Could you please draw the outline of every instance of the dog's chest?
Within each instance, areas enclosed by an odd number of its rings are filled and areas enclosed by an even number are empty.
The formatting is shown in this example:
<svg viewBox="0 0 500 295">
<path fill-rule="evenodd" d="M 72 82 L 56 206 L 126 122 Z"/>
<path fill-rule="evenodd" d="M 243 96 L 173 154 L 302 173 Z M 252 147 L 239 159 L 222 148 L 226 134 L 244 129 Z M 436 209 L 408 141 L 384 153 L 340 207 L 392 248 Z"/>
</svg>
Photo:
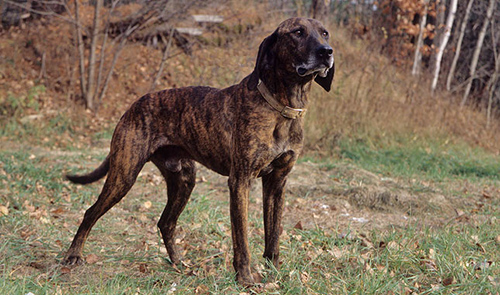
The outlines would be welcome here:
<svg viewBox="0 0 500 295">
<path fill-rule="evenodd" d="M 273 148 L 274 152 L 278 155 L 282 153 L 287 151 L 292 150 L 299 152 L 302 146 L 303 138 L 302 119 L 298 119 L 294 120 L 286 119 L 276 125 L 273 131 Z"/>
</svg>

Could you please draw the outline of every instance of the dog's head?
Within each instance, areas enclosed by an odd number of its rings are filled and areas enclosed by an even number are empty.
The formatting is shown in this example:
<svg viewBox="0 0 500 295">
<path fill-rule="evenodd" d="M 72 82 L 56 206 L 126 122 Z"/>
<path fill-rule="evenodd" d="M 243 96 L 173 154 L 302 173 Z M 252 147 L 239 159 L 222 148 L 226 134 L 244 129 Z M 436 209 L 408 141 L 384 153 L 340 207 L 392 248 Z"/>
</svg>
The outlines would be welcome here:
<svg viewBox="0 0 500 295">
<path fill-rule="evenodd" d="M 307 83 L 313 79 L 327 91 L 331 90 L 331 85 L 334 74 L 334 64 L 333 49 L 328 43 L 329 33 L 319 21 L 313 19 L 297 18 L 291 18 L 281 23 L 276 30 L 261 43 L 257 57 L 255 68 L 250 77 L 249 84 L 249 89 L 255 89 L 259 80 L 265 72 L 278 75 L 281 78 L 288 78 L 293 81 L 299 81 L 303 83 Z"/>
</svg>

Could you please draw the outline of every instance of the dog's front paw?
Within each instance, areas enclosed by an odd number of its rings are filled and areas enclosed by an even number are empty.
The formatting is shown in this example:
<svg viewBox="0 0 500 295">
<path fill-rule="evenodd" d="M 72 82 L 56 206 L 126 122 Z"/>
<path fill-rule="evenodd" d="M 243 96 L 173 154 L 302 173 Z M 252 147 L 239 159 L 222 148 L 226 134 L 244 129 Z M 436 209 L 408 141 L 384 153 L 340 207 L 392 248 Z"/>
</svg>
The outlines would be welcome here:
<svg viewBox="0 0 500 295">
<path fill-rule="evenodd" d="M 77 255 L 68 255 L 62 262 L 63 265 L 81 265 L 85 263 L 85 261 L 81 256 Z"/>
<path fill-rule="evenodd" d="M 253 276 L 251 275 L 242 275 L 238 273 L 237 272 L 237 277 L 236 279 L 239 284 L 245 287 L 252 287 L 256 286 L 256 281 L 255 281 Z"/>
</svg>

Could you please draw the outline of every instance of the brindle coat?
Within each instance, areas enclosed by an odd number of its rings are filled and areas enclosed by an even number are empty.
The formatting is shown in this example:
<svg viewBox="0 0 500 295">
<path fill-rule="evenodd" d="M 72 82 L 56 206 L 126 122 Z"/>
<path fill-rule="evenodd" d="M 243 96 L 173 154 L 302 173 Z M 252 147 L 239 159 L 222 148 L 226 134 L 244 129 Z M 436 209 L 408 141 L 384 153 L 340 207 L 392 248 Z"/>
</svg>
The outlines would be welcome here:
<svg viewBox="0 0 500 295">
<path fill-rule="evenodd" d="M 110 152 L 105 160 L 95 171 L 83 176 L 66 176 L 72 182 L 84 184 L 96 181 L 108 174 L 107 179 L 96 203 L 88 209 L 64 260 L 65 264 L 78 264 L 83 262 L 82 251 L 84 243 L 91 229 L 98 219 L 123 198 L 132 186 L 145 163 L 151 161 L 158 167 L 167 183 L 168 202 L 158 223 L 167 250 L 172 262 L 178 264 L 181 259 L 176 249 L 174 236 L 177 220 L 188 200 L 195 184 L 195 161 L 222 175 L 229 176 L 228 183 L 230 190 L 230 213 L 234 254 L 233 264 L 240 282 L 246 284 L 253 283 L 250 267 L 247 214 L 251 180 L 262 177 L 265 236 L 265 247 L 264 256 L 278 266 L 280 227 L 284 202 L 283 193 L 286 180 L 302 148 L 303 136 L 303 118 L 291 119 L 283 116 L 266 102 L 257 88 L 260 79 L 280 103 L 293 108 L 305 108 L 308 102 L 307 95 L 313 79 L 329 92 L 333 76 L 333 50 L 328 44 L 328 32 L 318 21 L 310 19 L 292 18 L 281 23 L 274 33 L 267 37 L 260 46 L 254 71 L 238 84 L 222 89 L 207 87 L 190 87 L 166 90 L 145 95 L 132 104 L 119 121 L 112 138 Z"/>
</svg>

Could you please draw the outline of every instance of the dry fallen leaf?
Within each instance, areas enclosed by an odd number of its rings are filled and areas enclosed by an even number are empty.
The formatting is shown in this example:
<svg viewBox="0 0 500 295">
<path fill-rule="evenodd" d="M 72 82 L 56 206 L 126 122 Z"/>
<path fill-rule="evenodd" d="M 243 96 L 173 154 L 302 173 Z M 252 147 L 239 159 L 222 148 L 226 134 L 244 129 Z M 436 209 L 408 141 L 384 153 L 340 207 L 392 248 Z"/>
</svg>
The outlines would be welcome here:
<svg viewBox="0 0 500 295">
<path fill-rule="evenodd" d="M 436 258 L 435 259 L 436 254 L 434 249 L 432 248 L 430 249 L 429 250 L 429 257 L 431 260 L 435 260 Z"/>
<path fill-rule="evenodd" d="M 143 203 L 143 207 L 146 209 L 150 209 L 152 206 L 152 202 L 148 201 L 146 201 Z"/>
<path fill-rule="evenodd" d="M 432 260 L 429 259 L 425 259 L 421 261 L 421 265 L 425 267 L 427 270 L 432 271 L 437 271 L 438 269 L 436 263 Z"/>
<path fill-rule="evenodd" d="M 6 206 L 0 205 L 0 216 L 5 215 L 6 217 L 9 213 L 9 209 Z"/>
<path fill-rule="evenodd" d="M 454 280 L 453 276 L 451 276 L 446 278 L 442 281 L 442 285 L 444 286 L 447 286 L 453 284 Z"/>
<path fill-rule="evenodd" d="M 348 254 L 350 253 L 346 250 L 341 250 L 340 248 L 336 247 L 333 248 L 326 251 L 335 258 L 333 259 L 339 259 Z"/>
<path fill-rule="evenodd" d="M 386 247 L 391 250 L 398 250 L 400 249 L 400 245 L 396 242 L 394 241 L 390 241 L 387 245 Z"/>
<path fill-rule="evenodd" d="M 67 267 L 62 267 L 61 269 L 61 273 L 63 274 L 67 274 L 71 273 L 71 269 Z"/>
<path fill-rule="evenodd" d="M 60 215 L 66 211 L 61 207 L 60 207 L 56 209 L 51 211 L 52 214 L 55 215 Z"/>
<path fill-rule="evenodd" d="M 139 264 L 139 272 L 144 273 L 148 272 L 147 271 L 147 264 L 143 263 Z"/>
<path fill-rule="evenodd" d="M 301 221 L 297 222 L 298 223 L 294 226 L 294 230 L 295 229 L 303 230 L 303 227 Z"/>
<path fill-rule="evenodd" d="M 309 281 L 309 277 L 310 278 L 308 273 L 304 271 L 300 274 L 301 283 L 302 282 L 304 284 L 305 284 Z"/>
<path fill-rule="evenodd" d="M 208 294 L 209 292 L 209 288 L 205 285 L 202 284 L 202 285 L 197 286 L 195 290 L 195 294 Z"/>
<path fill-rule="evenodd" d="M 86 258 L 86 262 L 89 264 L 93 264 L 99 261 L 99 260 L 98 256 L 92 253 L 93 254 L 89 254 Z"/>
<path fill-rule="evenodd" d="M 492 285 L 496 287 L 499 286 L 500 286 L 500 277 L 496 277 L 496 278 L 492 276 L 488 276 L 488 279 Z"/>
</svg>

